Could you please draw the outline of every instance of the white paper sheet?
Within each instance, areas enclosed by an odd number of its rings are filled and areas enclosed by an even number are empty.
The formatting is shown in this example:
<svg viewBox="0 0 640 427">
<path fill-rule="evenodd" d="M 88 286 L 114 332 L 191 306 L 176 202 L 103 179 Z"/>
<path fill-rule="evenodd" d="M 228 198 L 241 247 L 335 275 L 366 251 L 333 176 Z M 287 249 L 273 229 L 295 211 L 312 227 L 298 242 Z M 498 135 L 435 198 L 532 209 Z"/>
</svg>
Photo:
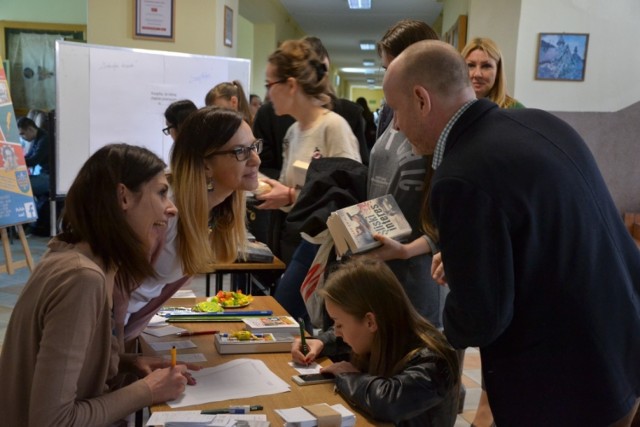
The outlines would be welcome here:
<svg viewBox="0 0 640 427">
<path fill-rule="evenodd" d="M 180 332 L 185 332 L 187 329 L 177 327 L 172 325 L 156 327 L 149 327 L 145 328 L 143 332 L 154 336 L 159 337 L 171 335 Z"/>
<path fill-rule="evenodd" d="M 230 362 L 214 367 L 191 372 L 192 376 L 196 379 L 197 384 L 193 386 L 187 386 L 182 396 L 175 400 L 167 403 L 170 407 L 174 408 L 220 401 L 281 393 L 290 391 L 289 385 L 268 369 L 263 361 L 250 359 L 237 359 Z"/>
<path fill-rule="evenodd" d="M 203 353 L 177 353 L 177 362 L 192 363 L 206 362 L 207 360 Z M 163 358 L 167 360 L 171 359 L 171 355 L 164 355 Z"/>
<path fill-rule="evenodd" d="M 184 425 L 215 427 L 231 427 L 235 425 L 237 421 L 242 420 L 251 422 L 260 421 L 266 422 L 267 418 L 265 414 L 230 414 L 204 415 L 199 411 L 162 411 L 153 413 L 146 424 L 148 426 L 164 426 L 170 423 L 184 423 Z"/>
<path fill-rule="evenodd" d="M 312 363 L 307 366 L 296 363 L 291 361 L 287 363 L 292 367 L 300 374 L 312 374 L 319 373 L 322 366 L 315 362 Z"/>
</svg>

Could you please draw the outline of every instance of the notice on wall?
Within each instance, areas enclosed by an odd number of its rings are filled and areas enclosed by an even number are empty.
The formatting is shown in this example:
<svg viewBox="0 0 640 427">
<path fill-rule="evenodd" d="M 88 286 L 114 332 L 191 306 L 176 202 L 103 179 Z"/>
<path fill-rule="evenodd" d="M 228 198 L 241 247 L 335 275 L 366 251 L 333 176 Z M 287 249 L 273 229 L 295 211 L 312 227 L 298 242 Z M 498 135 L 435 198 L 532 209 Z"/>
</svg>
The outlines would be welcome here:
<svg viewBox="0 0 640 427">
<path fill-rule="evenodd" d="M 12 103 L 6 74 L 0 57 L 0 227 L 4 227 L 36 221 L 37 217 L 36 208 L 33 197 L 30 183 L 28 170 L 25 162 L 23 149 L 20 143 L 15 114 Z"/>
</svg>

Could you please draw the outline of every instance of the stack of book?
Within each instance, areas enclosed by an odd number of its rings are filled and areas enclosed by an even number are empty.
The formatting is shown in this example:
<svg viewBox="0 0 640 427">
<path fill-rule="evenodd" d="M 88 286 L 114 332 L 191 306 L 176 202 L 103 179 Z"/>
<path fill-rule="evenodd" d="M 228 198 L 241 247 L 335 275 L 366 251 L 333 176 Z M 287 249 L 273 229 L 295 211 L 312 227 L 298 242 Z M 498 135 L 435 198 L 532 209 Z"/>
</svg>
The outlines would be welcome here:
<svg viewBox="0 0 640 427">
<path fill-rule="evenodd" d="M 242 320 L 245 324 L 245 329 L 257 334 L 271 333 L 276 334 L 286 333 L 295 335 L 300 333 L 300 325 L 293 317 L 287 316 L 272 316 L 268 317 L 264 316 L 262 317 L 251 317 L 243 318 Z"/>
<path fill-rule="evenodd" d="M 375 233 L 400 241 L 410 235 L 412 231 L 411 227 L 391 194 L 380 197 L 363 202 L 332 212 L 327 221 L 327 226 L 334 241 L 337 254 L 341 256 L 349 253 L 354 254 L 367 251 L 382 245 L 372 237 Z"/>
<path fill-rule="evenodd" d="M 355 425 L 356 420 L 355 415 L 341 404 L 329 405 L 325 403 L 310 405 L 299 407 L 284 409 L 276 409 L 275 411 L 279 416 L 283 418 L 285 427 L 314 427 L 319 425 L 319 419 L 326 425 L 345 427 L 350 427 Z"/>
<path fill-rule="evenodd" d="M 282 352 L 287 353 L 291 351 L 292 344 L 296 336 L 292 334 L 285 333 L 273 334 L 268 332 L 263 334 L 253 334 L 247 339 L 241 339 L 231 334 L 216 334 L 214 341 L 215 346 L 219 354 L 235 354 L 258 353 L 271 353 Z"/>
</svg>

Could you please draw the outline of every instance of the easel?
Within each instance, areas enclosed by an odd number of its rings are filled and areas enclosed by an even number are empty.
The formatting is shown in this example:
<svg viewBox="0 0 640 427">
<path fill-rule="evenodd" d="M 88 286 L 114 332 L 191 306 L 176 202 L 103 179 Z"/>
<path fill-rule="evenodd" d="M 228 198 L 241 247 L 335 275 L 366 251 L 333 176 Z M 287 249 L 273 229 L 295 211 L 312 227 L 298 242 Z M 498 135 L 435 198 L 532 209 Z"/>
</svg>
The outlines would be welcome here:
<svg viewBox="0 0 640 427">
<path fill-rule="evenodd" d="M 33 271 L 34 267 L 34 263 L 22 224 L 15 225 L 25 255 L 25 259 L 16 261 L 13 261 L 9 239 L 8 227 L 4 227 L 0 228 L 0 232 L 5 256 L 5 265 L 0 265 L 0 273 L 6 272 L 9 274 L 14 274 L 16 269 L 28 266 L 29 270 Z"/>
</svg>

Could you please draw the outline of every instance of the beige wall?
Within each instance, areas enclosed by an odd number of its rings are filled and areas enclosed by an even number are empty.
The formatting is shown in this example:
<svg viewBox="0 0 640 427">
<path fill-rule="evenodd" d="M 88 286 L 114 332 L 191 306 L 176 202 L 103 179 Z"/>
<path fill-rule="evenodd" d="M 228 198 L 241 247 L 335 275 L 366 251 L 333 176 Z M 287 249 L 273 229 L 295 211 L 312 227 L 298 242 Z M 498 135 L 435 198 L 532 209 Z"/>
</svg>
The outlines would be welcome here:
<svg viewBox="0 0 640 427">
<path fill-rule="evenodd" d="M 384 92 L 380 89 L 372 89 L 365 87 L 351 87 L 351 92 L 349 98 L 350 99 L 355 102 L 356 98 L 363 97 L 368 100 L 367 101 L 369 108 L 372 112 L 381 106 L 382 101 L 384 97 Z"/>
<path fill-rule="evenodd" d="M 134 18 L 133 1 L 125 0 L 106 1 L 102 0 L 88 0 L 87 39 L 88 43 L 115 46 L 181 52 L 195 54 L 236 57 L 237 47 L 238 11 L 238 0 L 192 0 L 175 2 L 175 36 L 174 41 L 161 41 L 141 40 L 133 38 L 133 22 Z M 224 19 L 224 5 L 231 8 L 234 13 L 234 43 L 232 47 L 226 47 L 223 43 Z"/>
</svg>

